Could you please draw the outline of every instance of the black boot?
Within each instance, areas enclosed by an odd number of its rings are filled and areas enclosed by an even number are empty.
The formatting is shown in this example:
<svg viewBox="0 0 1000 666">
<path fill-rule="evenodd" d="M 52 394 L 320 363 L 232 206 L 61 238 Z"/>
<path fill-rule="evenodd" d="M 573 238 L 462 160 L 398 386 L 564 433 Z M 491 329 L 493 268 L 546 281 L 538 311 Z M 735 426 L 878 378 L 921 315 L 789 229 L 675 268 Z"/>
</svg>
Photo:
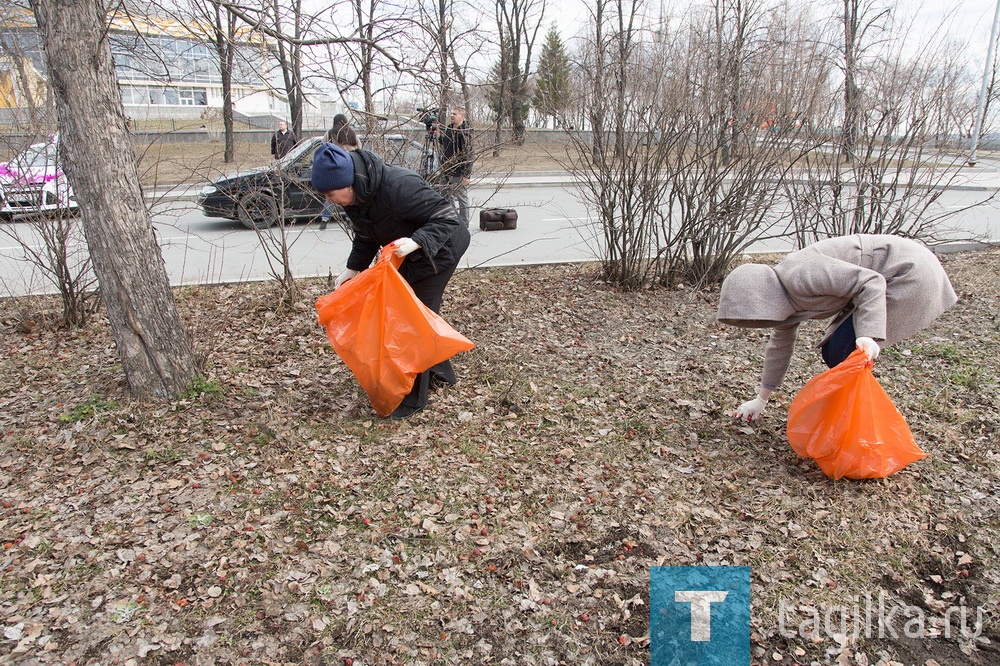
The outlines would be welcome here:
<svg viewBox="0 0 1000 666">
<path fill-rule="evenodd" d="M 409 394 L 405 397 L 397 408 L 391 413 L 390 418 L 394 420 L 398 420 L 407 418 L 423 410 L 426 406 L 428 402 L 428 398 L 430 379 L 430 372 L 426 371 L 419 374 L 415 379 L 414 384 Z"/>
<path fill-rule="evenodd" d="M 395 420 L 400 420 L 405 419 L 423 410 L 425 406 L 413 406 L 402 404 L 394 410 L 390 415 L 390 419 Z"/>
</svg>

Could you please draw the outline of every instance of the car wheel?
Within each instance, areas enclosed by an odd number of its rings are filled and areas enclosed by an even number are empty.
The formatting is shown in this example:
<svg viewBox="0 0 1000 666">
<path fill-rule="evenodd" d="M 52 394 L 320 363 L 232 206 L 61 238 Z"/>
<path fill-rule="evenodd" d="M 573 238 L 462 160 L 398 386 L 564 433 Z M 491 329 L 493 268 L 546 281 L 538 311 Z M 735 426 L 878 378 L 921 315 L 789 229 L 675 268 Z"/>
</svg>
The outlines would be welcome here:
<svg viewBox="0 0 1000 666">
<path fill-rule="evenodd" d="M 277 203 L 271 195 L 261 192 L 254 192 L 247 195 L 240 200 L 238 207 L 239 218 L 242 224 L 250 229 L 267 229 L 277 223 L 278 219 Z"/>
</svg>

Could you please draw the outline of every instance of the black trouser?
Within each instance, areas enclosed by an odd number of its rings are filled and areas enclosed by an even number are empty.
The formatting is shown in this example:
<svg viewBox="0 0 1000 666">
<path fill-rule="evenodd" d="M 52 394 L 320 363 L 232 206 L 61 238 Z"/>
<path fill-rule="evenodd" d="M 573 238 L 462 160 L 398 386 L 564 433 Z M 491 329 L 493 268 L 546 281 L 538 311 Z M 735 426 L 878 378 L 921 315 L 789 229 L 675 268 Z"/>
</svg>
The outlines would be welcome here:
<svg viewBox="0 0 1000 666">
<path fill-rule="evenodd" d="M 455 206 L 459 213 L 461 219 L 467 228 L 470 224 L 468 192 L 468 187 L 465 182 L 467 177 L 458 175 L 445 175 L 442 181 L 444 185 L 440 193 Z"/>
<path fill-rule="evenodd" d="M 828 367 L 832 368 L 844 361 L 856 348 L 856 338 L 852 315 L 841 323 L 828 340 L 821 346 L 821 356 Z"/>
<path fill-rule="evenodd" d="M 410 393 L 403 400 L 400 406 L 418 409 L 425 407 L 428 401 L 430 381 L 432 375 L 446 383 L 455 384 L 458 380 L 450 360 L 446 360 L 417 375 Z M 443 300 L 443 294 L 448 282 L 458 267 L 454 266 L 449 269 L 412 282 L 408 281 L 418 299 L 432 311 L 438 314 Z"/>
</svg>

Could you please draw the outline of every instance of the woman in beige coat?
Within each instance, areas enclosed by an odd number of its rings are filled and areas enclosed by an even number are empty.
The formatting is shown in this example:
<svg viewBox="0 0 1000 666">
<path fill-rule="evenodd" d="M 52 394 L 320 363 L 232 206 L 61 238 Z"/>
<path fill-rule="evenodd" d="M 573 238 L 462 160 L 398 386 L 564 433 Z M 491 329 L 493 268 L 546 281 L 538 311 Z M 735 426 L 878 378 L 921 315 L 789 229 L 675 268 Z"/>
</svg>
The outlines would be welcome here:
<svg viewBox="0 0 1000 666">
<path fill-rule="evenodd" d="M 739 265 L 723 282 L 717 320 L 734 326 L 773 328 L 765 349 L 764 366 L 758 397 L 739 406 L 734 417 L 751 422 L 760 416 L 772 392 L 783 381 L 793 351 L 799 323 L 808 319 L 833 318 L 820 345 L 824 362 L 831 368 L 843 361 L 857 347 L 864 349 L 871 361 L 878 356 L 881 347 L 897 343 L 924 328 L 958 300 L 951 284 L 935 254 L 913 240 L 887 235 L 856 235 L 826 239 L 790 254 L 774 267 L 758 264 Z"/>
</svg>

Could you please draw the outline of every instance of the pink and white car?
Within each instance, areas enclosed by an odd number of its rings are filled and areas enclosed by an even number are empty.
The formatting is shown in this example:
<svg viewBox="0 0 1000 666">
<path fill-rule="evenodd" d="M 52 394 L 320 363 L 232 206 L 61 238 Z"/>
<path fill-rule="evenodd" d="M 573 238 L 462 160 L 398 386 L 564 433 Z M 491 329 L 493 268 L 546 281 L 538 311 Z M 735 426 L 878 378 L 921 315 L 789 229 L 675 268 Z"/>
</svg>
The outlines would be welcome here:
<svg viewBox="0 0 1000 666">
<path fill-rule="evenodd" d="M 17 215 L 37 215 L 58 212 L 76 213 L 78 206 L 67 178 L 60 166 L 58 158 L 58 136 L 53 136 L 48 141 L 31 145 L 8 162 L 0 163 L 0 218 L 9 219 Z"/>
</svg>

